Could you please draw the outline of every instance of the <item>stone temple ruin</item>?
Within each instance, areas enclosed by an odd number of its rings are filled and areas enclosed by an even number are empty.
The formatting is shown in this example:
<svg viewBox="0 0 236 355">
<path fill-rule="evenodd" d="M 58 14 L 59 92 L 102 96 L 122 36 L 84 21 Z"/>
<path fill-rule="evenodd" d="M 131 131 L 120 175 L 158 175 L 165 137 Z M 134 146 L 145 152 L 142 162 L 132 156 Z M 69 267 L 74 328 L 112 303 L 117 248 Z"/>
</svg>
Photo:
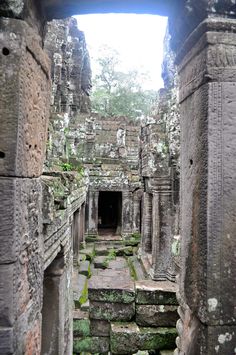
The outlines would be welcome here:
<svg viewBox="0 0 236 355">
<path fill-rule="evenodd" d="M 236 83 L 235 61 L 236 45 L 236 6 L 233 0 L 142 0 L 126 2 L 111 0 L 40 0 L 2 0 L 0 6 L 0 77 L 0 241 L 0 354 L 30 355 L 43 354 L 134 354 L 142 352 L 163 355 L 236 355 L 236 293 L 235 216 L 236 186 L 235 182 L 236 130 Z M 169 24 L 163 68 L 165 87 L 161 92 L 157 111 L 152 118 L 135 122 L 125 117 L 105 118 L 91 112 L 89 94 L 91 87 L 91 69 L 84 36 L 71 15 L 100 12 L 152 13 L 168 16 Z"/>
</svg>

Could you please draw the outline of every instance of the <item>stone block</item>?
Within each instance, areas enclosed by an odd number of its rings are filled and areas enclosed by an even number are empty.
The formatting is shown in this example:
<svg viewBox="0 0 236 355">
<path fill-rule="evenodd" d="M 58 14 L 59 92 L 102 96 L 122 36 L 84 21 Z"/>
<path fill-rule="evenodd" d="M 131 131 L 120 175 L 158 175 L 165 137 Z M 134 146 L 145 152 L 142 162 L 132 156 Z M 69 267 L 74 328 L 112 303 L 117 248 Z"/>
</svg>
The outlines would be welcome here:
<svg viewBox="0 0 236 355">
<path fill-rule="evenodd" d="M 162 281 L 158 282 L 147 280 L 142 281 L 135 281 L 136 295 L 136 304 L 163 305 L 178 305 L 176 297 L 176 292 L 177 288 L 176 284 L 168 281 Z"/>
<path fill-rule="evenodd" d="M 108 321 L 100 320 L 90 319 L 90 328 L 91 336 L 96 336 L 94 337 L 100 336 L 104 337 L 105 336 L 109 336 L 110 334 L 110 324 Z"/>
<path fill-rule="evenodd" d="M 12 328 L 8 328 L 2 327 L 0 325 L 0 354 L 12 354 L 13 352 L 13 330 Z"/>
<path fill-rule="evenodd" d="M 170 326 L 175 327 L 176 323 L 179 318 L 177 311 L 177 306 L 167 305 L 136 305 L 136 323 L 141 326 L 154 327 L 166 327 Z"/>
<path fill-rule="evenodd" d="M 73 320 L 73 336 L 76 337 L 86 337 L 90 336 L 90 320 L 85 318 L 85 319 Z"/>
<path fill-rule="evenodd" d="M 35 248 L 39 254 L 42 250 L 41 230 L 42 226 L 41 213 L 41 184 L 39 179 L 27 179 L 9 178 L 1 177 L 0 180 L 0 234 L 1 238 L 0 259 L 0 263 L 11 263 L 16 261 L 19 257 L 24 259 L 24 254 L 31 248 Z"/>
<path fill-rule="evenodd" d="M 106 320 L 110 321 L 112 320 L 125 321 L 129 321 L 134 317 L 135 313 L 135 304 L 134 302 L 130 303 L 111 303 L 105 302 L 91 301 L 90 304 L 90 318 L 93 319 L 102 320 Z"/>
<path fill-rule="evenodd" d="M 99 269 L 105 269 L 107 266 L 106 261 L 106 259 L 107 261 L 106 256 L 99 256 L 95 257 L 95 258 L 93 262 L 94 268 Z"/>
<path fill-rule="evenodd" d="M 98 353 L 100 354 L 107 353 L 109 350 L 110 345 L 108 337 L 87 337 L 83 338 L 74 338 L 73 345 L 73 353 L 76 354 L 85 353 L 83 352 L 94 354 Z"/>
<path fill-rule="evenodd" d="M 50 99 L 50 66 L 49 61 L 41 46 L 41 39 L 27 23 L 23 21 L 12 19 L 2 19 L 0 25 L 1 31 L 0 46 L 6 50 L 1 52 L 1 68 L 0 79 L 1 83 L 0 96 L 0 176 L 27 177 L 39 177 L 42 172 L 46 146 Z"/>
<path fill-rule="evenodd" d="M 89 260 L 84 260 L 86 261 L 82 261 L 79 266 L 79 274 L 81 274 L 87 277 L 90 277 L 91 275 L 90 263 Z"/>
<path fill-rule="evenodd" d="M 175 346 L 175 339 L 177 335 L 175 328 L 142 328 L 138 326 L 134 323 L 111 323 L 111 352 L 115 354 L 132 354 L 140 350 L 150 350 L 173 349 Z"/>
<path fill-rule="evenodd" d="M 108 276 L 102 278 L 102 284 L 100 275 L 96 276 L 92 276 L 89 282 L 88 293 L 89 291 L 89 299 L 93 301 L 107 302 L 118 303 L 129 303 L 134 302 L 135 296 L 134 283 L 130 280 L 124 280 L 118 277 L 114 271 L 114 275 Z"/>
<path fill-rule="evenodd" d="M 80 308 L 82 304 L 86 303 L 88 298 L 88 287 L 87 280 L 86 276 L 82 275 L 73 275 L 73 296 L 75 307 L 76 308 Z"/>
</svg>

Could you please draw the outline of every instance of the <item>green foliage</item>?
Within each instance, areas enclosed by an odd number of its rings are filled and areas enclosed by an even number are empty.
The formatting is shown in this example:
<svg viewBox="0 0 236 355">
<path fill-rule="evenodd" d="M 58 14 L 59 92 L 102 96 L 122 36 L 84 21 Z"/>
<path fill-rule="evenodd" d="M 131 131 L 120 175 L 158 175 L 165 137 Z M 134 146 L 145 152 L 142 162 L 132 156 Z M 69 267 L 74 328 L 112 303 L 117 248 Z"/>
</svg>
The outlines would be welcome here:
<svg viewBox="0 0 236 355">
<path fill-rule="evenodd" d="M 106 257 L 103 263 L 103 265 L 106 269 L 109 265 L 109 262 L 116 259 L 116 253 L 115 249 L 111 249 Z"/>
<path fill-rule="evenodd" d="M 97 58 L 97 63 L 99 68 L 98 72 L 93 81 L 93 89 L 91 98 L 93 110 L 105 116 L 123 116 L 132 118 L 136 118 L 145 115 L 149 115 L 153 107 L 153 105 L 157 97 L 157 92 L 150 90 L 145 90 L 142 88 L 143 84 L 147 79 L 148 73 L 141 73 L 136 70 L 131 70 L 127 72 L 122 72 L 118 70 L 119 64 L 120 64 L 119 55 L 115 50 L 105 46 L 101 52 L 101 57 Z"/>
<path fill-rule="evenodd" d="M 61 163 L 60 166 L 61 167 L 63 171 L 73 171 L 74 169 L 73 170 L 73 165 L 69 163 Z"/>
</svg>

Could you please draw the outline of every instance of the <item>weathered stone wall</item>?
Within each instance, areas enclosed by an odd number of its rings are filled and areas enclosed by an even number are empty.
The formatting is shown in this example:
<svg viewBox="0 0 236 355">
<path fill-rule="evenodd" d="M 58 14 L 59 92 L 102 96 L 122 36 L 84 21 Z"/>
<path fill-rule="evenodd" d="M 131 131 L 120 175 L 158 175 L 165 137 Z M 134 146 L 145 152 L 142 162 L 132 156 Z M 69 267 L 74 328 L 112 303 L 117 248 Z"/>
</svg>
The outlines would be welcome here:
<svg viewBox="0 0 236 355">
<path fill-rule="evenodd" d="M 53 21 L 48 23 L 44 46 L 52 62 L 52 84 L 51 107 L 51 113 L 49 123 L 49 128 L 47 148 L 47 158 L 45 165 L 45 170 L 58 170 L 58 165 L 69 160 L 71 153 L 69 144 L 71 128 L 78 113 L 90 113 L 90 104 L 89 93 L 91 86 L 91 71 L 89 54 L 86 45 L 84 34 L 77 28 L 77 21 L 73 18 L 67 18 L 69 19 Z"/>
</svg>

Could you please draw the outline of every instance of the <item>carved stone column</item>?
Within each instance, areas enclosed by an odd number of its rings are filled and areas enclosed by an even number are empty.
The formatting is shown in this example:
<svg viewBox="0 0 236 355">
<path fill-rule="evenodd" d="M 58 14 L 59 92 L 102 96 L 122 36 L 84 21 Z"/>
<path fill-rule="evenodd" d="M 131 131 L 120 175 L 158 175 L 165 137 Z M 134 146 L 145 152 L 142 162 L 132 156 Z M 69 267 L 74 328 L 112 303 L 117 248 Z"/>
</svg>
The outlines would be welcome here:
<svg viewBox="0 0 236 355">
<path fill-rule="evenodd" d="M 179 282 L 180 290 L 179 299 L 181 303 L 180 311 L 181 321 L 177 322 L 180 336 L 177 342 L 178 348 L 177 353 L 183 355 L 210 355 L 217 354 L 224 355 L 235 354 L 236 334 L 236 315 L 235 311 L 236 289 L 236 240 L 235 236 L 236 226 L 236 120 L 236 20 L 219 17 L 209 17 L 200 24 L 185 42 L 178 56 L 178 68 L 180 76 L 181 132 L 181 251 L 182 269 Z M 212 1 L 210 11 L 217 12 L 225 6 L 231 6 L 231 16 L 235 16 L 234 8 L 231 1 Z M 211 1 L 201 2 L 201 8 L 207 11 Z M 198 11 L 192 1 L 192 8 L 191 17 Z"/>
<path fill-rule="evenodd" d="M 87 233 L 90 234 L 97 234 L 98 232 L 98 204 L 99 192 L 97 191 L 92 191 L 90 190 L 88 194 L 88 229 Z"/>
<path fill-rule="evenodd" d="M 141 202 L 142 190 L 139 190 L 133 194 L 133 232 L 136 233 L 140 233 L 141 225 Z"/>
<path fill-rule="evenodd" d="M 168 280 L 175 281 L 175 274 L 170 274 L 172 260 L 171 247 L 172 236 L 171 233 L 171 192 L 165 191 L 167 192 L 154 192 L 152 202 L 152 267 L 150 273 L 152 279 L 157 280 Z"/>
<path fill-rule="evenodd" d="M 132 192 L 128 191 L 123 191 L 122 194 L 122 234 L 131 234 L 132 232 Z"/>
<path fill-rule="evenodd" d="M 152 250 L 152 196 L 149 192 L 145 192 L 143 193 L 142 206 L 142 219 L 141 248 L 141 254 L 146 253 L 150 253 Z"/>
</svg>

